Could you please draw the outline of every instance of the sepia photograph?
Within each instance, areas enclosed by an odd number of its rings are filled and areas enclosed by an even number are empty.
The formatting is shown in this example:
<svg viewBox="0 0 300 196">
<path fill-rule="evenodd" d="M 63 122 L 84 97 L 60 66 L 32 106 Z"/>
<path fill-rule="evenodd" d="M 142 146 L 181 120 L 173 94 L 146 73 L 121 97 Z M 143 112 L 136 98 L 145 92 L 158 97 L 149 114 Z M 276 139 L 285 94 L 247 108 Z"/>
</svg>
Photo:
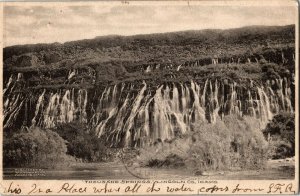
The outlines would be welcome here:
<svg viewBox="0 0 300 196">
<path fill-rule="evenodd" d="M 298 158 L 297 142 L 298 76 L 297 60 L 298 6 L 296 1 L 288 1 L 284 4 L 277 1 L 184 1 L 180 2 L 166 1 L 105 1 L 84 3 L 68 2 L 3 3 L 2 74 L 1 109 L 2 125 L 2 180 L 90 180 L 174 180 L 241 180 L 297 180 L 296 170 Z"/>
</svg>

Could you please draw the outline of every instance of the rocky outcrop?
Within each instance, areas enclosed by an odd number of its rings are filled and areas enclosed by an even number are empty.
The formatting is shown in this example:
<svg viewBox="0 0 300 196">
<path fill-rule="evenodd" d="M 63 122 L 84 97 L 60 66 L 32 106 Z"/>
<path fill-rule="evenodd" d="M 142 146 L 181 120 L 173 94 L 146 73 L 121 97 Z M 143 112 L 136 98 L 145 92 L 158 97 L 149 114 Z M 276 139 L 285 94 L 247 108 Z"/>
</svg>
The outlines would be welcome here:
<svg viewBox="0 0 300 196">
<path fill-rule="evenodd" d="M 43 59 L 46 64 L 49 64 L 56 63 L 62 60 L 62 57 L 60 53 L 56 52 L 48 52 L 50 53 L 46 53 L 43 55 Z"/>
<path fill-rule="evenodd" d="M 12 64 L 12 66 L 23 67 L 27 67 L 34 66 L 38 65 L 38 59 L 35 55 L 25 54 L 23 55 L 22 55 L 18 57 L 17 58 L 15 62 L 15 63 Z"/>
</svg>

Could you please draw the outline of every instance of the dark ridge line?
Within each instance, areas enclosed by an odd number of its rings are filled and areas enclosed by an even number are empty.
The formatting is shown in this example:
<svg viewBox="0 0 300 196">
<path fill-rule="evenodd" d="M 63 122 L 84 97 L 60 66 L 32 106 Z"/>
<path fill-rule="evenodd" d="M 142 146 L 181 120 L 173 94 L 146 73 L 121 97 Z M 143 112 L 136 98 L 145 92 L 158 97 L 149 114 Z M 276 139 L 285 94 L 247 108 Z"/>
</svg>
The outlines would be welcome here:
<svg viewBox="0 0 300 196">
<path fill-rule="evenodd" d="M 208 32 L 221 33 L 233 31 L 244 30 L 248 29 L 255 28 L 258 30 L 264 29 L 269 30 L 279 30 L 275 28 L 283 28 L 281 29 L 290 28 L 295 28 L 295 24 L 290 24 L 288 25 L 280 25 L 276 26 L 272 25 L 273 26 L 263 25 L 253 25 L 234 28 L 224 29 L 207 29 L 193 30 L 173 31 L 160 33 L 156 33 L 127 35 L 118 35 L 112 34 L 100 36 L 97 36 L 93 38 L 75 40 L 63 42 L 42 43 L 28 44 L 20 44 L 8 46 L 7 46 L 2 49 L 8 49 L 16 47 L 30 47 L 38 45 L 51 46 L 51 45 L 55 46 L 66 46 L 78 43 L 79 42 L 89 41 L 102 39 L 117 38 L 136 38 L 150 36 L 172 35 L 175 35 L 181 33 L 202 33 Z"/>
</svg>

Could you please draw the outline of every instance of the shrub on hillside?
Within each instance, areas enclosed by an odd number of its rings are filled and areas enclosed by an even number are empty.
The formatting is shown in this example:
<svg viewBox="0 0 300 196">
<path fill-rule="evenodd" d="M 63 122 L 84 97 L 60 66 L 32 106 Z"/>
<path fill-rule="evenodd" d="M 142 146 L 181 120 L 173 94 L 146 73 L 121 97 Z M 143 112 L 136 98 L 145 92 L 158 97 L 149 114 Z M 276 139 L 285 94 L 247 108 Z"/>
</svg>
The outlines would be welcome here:
<svg viewBox="0 0 300 196">
<path fill-rule="evenodd" d="M 85 125 L 78 123 L 69 123 L 65 124 L 62 124 L 53 130 L 58 133 L 61 137 L 67 141 L 67 154 L 74 156 L 74 157 L 82 159 L 84 161 L 94 162 L 99 161 L 105 161 L 111 158 L 112 158 L 112 154 L 104 144 L 104 141 L 96 137 L 94 133 L 88 131 L 87 127 Z"/>
<path fill-rule="evenodd" d="M 261 68 L 262 72 L 263 75 L 262 75 L 265 80 L 270 79 L 276 79 L 280 78 L 280 74 L 283 74 L 280 71 L 280 66 L 276 65 L 278 64 L 272 63 L 266 63 L 264 64 L 263 64 Z"/>
<path fill-rule="evenodd" d="M 161 142 L 155 145 L 141 149 L 140 154 L 137 159 L 142 166 L 161 167 L 185 166 L 186 168 L 194 170 L 208 170 L 239 169 L 246 168 L 250 169 L 263 168 L 267 159 L 266 153 L 268 146 L 260 130 L 260 125 L 259 120 L 253 118 L 239 119 L 233 116 L 227 116 L 223 121 L 219 120 L 214 124 L 204 123 L 206 124 L 195 124 L 195 132 L 176 139 L 171 142 Z M 170 157 L 178 162 L 170 164 L 164 164 L 170 162 Z"/>
<path fill-rule="evenodd" d="M 4 166 L 7 167 L 56 167 L 67 163 L 74 160 L 71 157 L 66 155 L 67 149 L 65 142 L 58 134 L 47 129 L 43 130 L 37 127 L 33 128 L 25 129 L 15 134 L 12 134 L 11 137 L 4 138 L 3 150 Z"/>
<path fill-rule="evenodd" d="M 295 155 L 295 118 L 294 114 L 288 113 L 282 113 L 275 116 L 274 117 L 271 122 L 267 124 L 266 128 L 262 131 L 265 137 L 269 142 L 271 147 L 270 150 L 270 158 L 279 159 L 277 158 L 282 158 L 291 157 Z"/>
</svg>

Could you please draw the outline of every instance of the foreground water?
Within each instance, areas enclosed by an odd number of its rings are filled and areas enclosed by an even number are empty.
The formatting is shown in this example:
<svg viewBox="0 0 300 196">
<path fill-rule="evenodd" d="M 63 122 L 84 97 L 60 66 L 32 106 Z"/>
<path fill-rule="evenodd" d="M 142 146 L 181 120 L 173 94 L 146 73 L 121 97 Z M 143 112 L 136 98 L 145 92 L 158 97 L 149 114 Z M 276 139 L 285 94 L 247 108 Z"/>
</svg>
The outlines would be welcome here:
<svg viewBox="0 0 300 196">
<path fill-rule="evenodd" d="M 226 180 L 263 180 L 294 179 L 295 175 L 295 162 L 290 160 L 270 160 L 267 164 L 266 168 L 261 170 L 249 170 L 233 171 L 211 172 L 205 172 L 208 174 L 201 176 L 195 176 L 193 172 L 188 170 L 179 168 L 177 169 L 146 168 L 136 167 L 126 167 L 121 163 L 88 163 L 82 164 L 65 169 L 47 169 L 35 170 L 23 168 L 10 168 L 4 169 L 4 179 L 81 179 L 132 179 L 203 179 Z"/>
</svg>

